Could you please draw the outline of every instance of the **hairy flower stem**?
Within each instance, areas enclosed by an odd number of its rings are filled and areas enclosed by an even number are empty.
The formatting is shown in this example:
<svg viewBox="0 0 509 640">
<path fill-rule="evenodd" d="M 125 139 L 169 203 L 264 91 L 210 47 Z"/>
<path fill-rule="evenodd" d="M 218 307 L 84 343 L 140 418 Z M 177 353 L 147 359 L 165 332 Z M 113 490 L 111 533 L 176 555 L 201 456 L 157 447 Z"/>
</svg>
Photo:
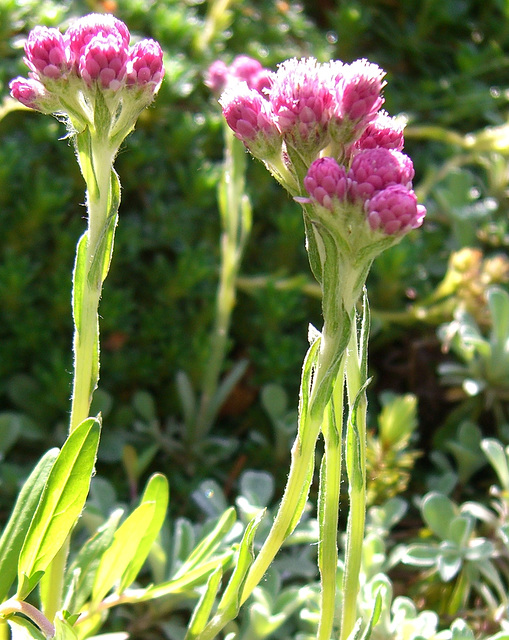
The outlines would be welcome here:
<svg viewBox="0 0 509 640">
<path fill-rule="evenodd" d="M 87 184 L 88 227 L 85 239 L 85 253 L 83 265 L 80 250 L 81 240 L 78 246 L 75 270 L 84 269 L 81 278 L 74 278 L 73 301 L 80 297 L 79 307 L 73 306 L 79 317 L 75 317 L 74 350 L 74 373 L 70 429 L 71 433 L 88 416 L 93 393 L 97 385 L 99 374 L 99 321 L 98 310 L 103 281 L 105 276 L 103 267 L 106 257 L 104 252 L 111 251 L 111 247 L 103 241 L 108 232 L 111 199 L 111 177 L 114 154 L 107 143 L 99 137 L 86 131 L 78 136 L 77 145 L 80 165 Z M 89 140 L 79 141 L 79 136 L 87 136 Z"/>
<path fill-rule="evenodd" d="M 240 267 L 244 250 L 251 228 L 251 206 L 245 191 L 246 156 L 244 147 L 225 124 L 224 128 L 225 148 L 225 158 L 222 178 L 219 189 L 219 204 L 222 225 L 220 278 L 216 300 L 215 324 L 210 337 L 210 353 L 203 380 L 200 404 L 194 425 L 192 425 L 192 440 L 197 444 L 210 429 L 220 407 L 214 402 L 227 350 L 231 318 L 236 298 L 236 282 Z"/>
<path fill-rule="evenodd" d="M 98 310 L 103 281 L 107 273 L 112 249 L 114 229 L 118 207 L 118 196 L 113 193 L 118 186 L 118 181 L 112 169 L 115 152 L 101 133 L 86 130 L 76 136 L 76 144 L 80 166 L 87 185 L 86 201 L 88 213 L 88 229 L 78 242 L 73 283 L 73 312 L 75 327 L 73 347 L 74 351 L 74 371 L 70 426 L 70 434 L 88 417 L 93 394 L 99 378 L 99 319 Z M 61 606 L 64 574 L 69 548 L 69 537 L 49 566 L 43 580 L 45 613 L 51 621 Z"/>
<path fill-rule="evenodd" d="M 298 523 L 304 509 L 314 469 L 314 461 L 316 444 L 337 376 L 342 374 L 338 374 L 346 347 L 344 338 L 349 329 L 344 327 L 343 332 L 336 331 L 336 323 L 329 324 L 325 322 L 317 355 L 313 354 L 318 343 L 312 344 L 304 363 L 301 387 L 301 402 L 298 434 L 292 448 L 290 469 L 286 487 L 277 513 L 271 529 L 259 553 L 250 569 L 242 593 L 241 604 L 247 599 L 259 582 L 282 545 Z M 306 372 L 310 370 L 314 359 L 314 376 L 311 384 L 311 374 L 306 378 Z"/>
<path fill-rule="evenodd" d="M 357 617 L 357 601 L 360 583 L 359 578 L 361 568 L 362 550 L 365 526 L 366 506 L 366 422 L 367 402 L 365 393 L 362 387 L 364 383 L 361 362 L 361 355 L 358 350 L 357 333 L 352 331 L 346 371 L 346 383 L 348 399 L 351 410 L 345 445 L 349 487 L 349 512 L 346 535 L 345 572 L 343 582 L 343 594 L 342 617 L 340 640 L 346 640 L 354 628 Z"/>
<path fill-rule="evenodd" d="M 338 553 L 337 540 L 342 460 L 342 438 L 344 395 L 344 373 L 347 354 L 345 353 L 342 359 L 332 396 L 329 402 L 324 418 L 322 429 L 325 445 L 320 477 L 319 514 L 320 530 L 318 556 L 318 561 L 321 578 L 321 598 L 319 626 L 317 640 L 329 640 L 332 636 L 335 608 Z"/>
</svg>

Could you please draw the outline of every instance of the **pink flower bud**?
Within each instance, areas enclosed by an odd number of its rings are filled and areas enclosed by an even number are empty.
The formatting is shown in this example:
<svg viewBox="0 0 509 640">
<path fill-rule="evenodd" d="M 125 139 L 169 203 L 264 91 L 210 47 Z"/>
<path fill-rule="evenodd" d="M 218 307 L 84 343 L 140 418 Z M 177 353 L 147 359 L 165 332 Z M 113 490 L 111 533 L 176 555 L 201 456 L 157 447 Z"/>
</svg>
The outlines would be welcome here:
<svg viewBox="0 0 509 640">
<path fill-rule="evenodd" d="M 25 61 L 27 65 L 40 80 L 51 79 L 58 79 L 67 75 L 72 67 L 70 50 L 65 41 L 61 33 L 56 29 L 36 26 L 29 34 L 25 47 L 26 56 Z"/>
<path fill-rule="evenodd" d="M 421 226 L 426 213 L 425 207 L 418 204 L 415 193 L 400 184 L 393 184 L 375 194 L 366 204 L 367 219 L 372 230 L 381 231 L 387 235 L 400 235 Z"/>
<path fill-rule="evenodd" d="M 78 68 L 80 76 L 90 87 L 96 80 L 102 88 L 109 89 L 116 91 L 121 87 L 125 78 L 128 58 L 128 51 L 126 45 L 115 34 L 104 35 L 100 34 L 93 37 L 85 47 L 79 61 Z"/>
<path fill-rule="evenodd" d="M 75 21 L 67 30 L 65 35 L 68 40 L 70 48 L 76 62 L 78 63 L 87 45 L 94 37 L 101 36 L 106 38 L 111 35 L 118 39 L 127 49 L 130 39 L 130 34 L 126 25 L 121 21 L 109 14 L 90 14 Z"/>
<path fill-rule="evenodd" d="M 401 151 L 404 144 L 403 125 L 398 123 L 396 119 L 391 117 L 385 112 L 381 111 L 377 115 L 375 119 L 368 125 L 358 141 L 358 147 L 361 149 L 371 149 L 379 147 Z"/>
<path fill-rule="evenodd" d="M 332 211 L 334 208 L 334 201 L 345 199 L 348 187 L 348 177 L 347 179 L 345 168 L 337 163 L 335 159 L 327 157 L 316 159 L 310 166 L 308 172 L 304 180 L 304 185 L 311 198 L 317 202 L 322 206 Z"/>
<path fill-rule="evenodd" d="M 220 94 L 225 89 L 229 73 L 229 67 L 221 60 L 217 60 L 211 64 L 207 71 L 205 78 L 205 85 L 210 88 L 213 93 Z"/>
<path fill-rule="evenodd" d="M 346 118 L 351 122 L 366 125 L 373 119 L 383 103 L 381 92 L 384 85 L 383 81 L 384 73 L 378 66 L 365 60 L 361 59 L 343 67 L 343 79 L 338 91 L 337 99 L 340 106 L 340 114 L 342 119 Z"/>
<path fill-rule="evenodd" d="M 17 77 L 9 83 L 10 92 L 11 96 L 25 106 L 35 110 L 46 112 L 48 107 L 48 102 L 50 101 L 50 97 L 42 83 L 34 79 L 28 79 L 21 77 Z"/>
<path fill-rule="evenodd" d="M 130 49 L 129 58 L 127 80 L 127 85 L 133 85 L 144 86 L 151 85 L 156 92 L 164 76 L 163 53 L 159 43 L 150 39 L 146 39 L 139 42 Z"/>
<path fill-rule="evenodd" d="M 281 147 L 280 134 L 274 121 L 270 103 L 266 100 L 256 91 L 248 88 L 246 83 L 242 82 L 232 86 L 224 92 L 219 101 L 223 109 L 223 113 L 227 123 L 233 131 L 236 137 L 244 143 L 256 157 L 265 158 L 270 156 Z"/>
<path fill-rule="evenodd" d="M 377 192 L 393 184 L 401 184 L 409 188 L 414 175 L 413 165 L 411 159 L 403 153 L 382 148 L 362 150 L 354 156 L 348 175 L 352 182 L 351 187 L 351 192 L 354 198 L 365 200 L 370 198 Z"/>
<path fill-rule="evenodd" d="M 263 69 L 262 64 L 257 60 L 245 55 L 240 55 L 235 57 L 229 68 L 230 75 L 239 80 L 246 82 L 250 88 L 253 88 L 252 81 Z"/>
<path fill-rule="evenodd" d="M 278 126 L 288 143 L 299 150 L 311 153 L 317 152 L 325 146 L 328 134 L 327 128 L 332 102 L 332 95 L 328 80 L 317 61 L 311 58 L 302 60 L 292 59 L 281 64 L 274 78 L 274 83 L 270 92 L 270 98 Z"/>
</svg>

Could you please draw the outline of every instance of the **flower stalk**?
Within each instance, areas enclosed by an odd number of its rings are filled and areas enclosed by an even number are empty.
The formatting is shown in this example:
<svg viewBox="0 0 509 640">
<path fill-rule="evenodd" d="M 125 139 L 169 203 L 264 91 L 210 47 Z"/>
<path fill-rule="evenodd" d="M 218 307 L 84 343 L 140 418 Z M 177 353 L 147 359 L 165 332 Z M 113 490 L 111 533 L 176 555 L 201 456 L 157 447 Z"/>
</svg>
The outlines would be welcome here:
<svg viewBox="0 0 509 640">
<path fill-rule="evenodd" d="M 320 337 L 313 342 L 304 362 L 299 405 L 299 424 L 286 488 L 270 532 L 248 572 L 241 598 L 243 603 L 261 579 L 268 566 L 302 515 L 313 473 L 316 442 L 321 433 L 325 442 L 320 473 L 318 516 L 320 527 L 318 561 L 322 584 L 318 639 L 327 640 L 335 634 L 338 511 L 343 457 L 347 468 L 349 506 L 340 638 L 346 640 L 357 623 L 357 606 L 366 506 L 366 411 L 368 307 L 364 298 L 362 319 L 358 319 L 356 310 L 371 265 L 376 256 L 422 224 L 425 212 L 412 189 L 413 164 L 403 152 L 403 125 L 381 110 L 384 71 L 363 59 L 348 65 L 336 60 L 323 65 L 312 59 L 285 61 L 274 74 L 267 74 L 262 92 L 251 76 L 226 83 L 220 100 L 227 123 L 252 154 L 264 163 L 270 172 L 302 206 L 310 266 L 321 290 L 323 325 Z M 220 85 L 222 67 L 216 62 L 214 81 Z"/>
</svg>

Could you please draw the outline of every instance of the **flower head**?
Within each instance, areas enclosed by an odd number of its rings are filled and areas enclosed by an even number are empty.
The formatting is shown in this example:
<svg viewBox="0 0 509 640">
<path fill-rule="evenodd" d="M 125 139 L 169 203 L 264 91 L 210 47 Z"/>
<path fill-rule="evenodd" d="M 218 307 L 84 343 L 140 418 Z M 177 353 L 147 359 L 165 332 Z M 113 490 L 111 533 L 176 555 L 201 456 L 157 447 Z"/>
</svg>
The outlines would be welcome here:
<svg viewBox="0 0 509 640">
<path fill-rule="evenodd" d="M 90 14 L 77 20 L 67 29 L 66 34 L 72 54 L 77 63 L 84 52 L 85 48 L 94 37 L 100 36 L 104 37 L 113 36 L 119 40 L 126 47 L 129 45 L 130 35 L 128 28 L 124 23 L 113 16 L 109 14 Z"/>
<path fill-rule="evenodd" d="M 334 207 L 335 202 L 340 201 L 345 199 L 348 187 L 348 181 L 345 168 L 337 163 L 335 159 L 328 157 L 324 157 L 316 160 L 312 163 L 304 180 L 304 185 L 312 200 L 324 207 L 332 211 Z"/>
<path fill-rule="evenodd" d="M 238 80 L 246 82 L 251 89 L 252 87 L 252 81 L 263 68 L 262 64 L 257 60 L 246 55 L 240 55 L 235 57 L 229 68 L 229 74 Z"/>
<path fill-rule="evenodd" d="M 371 149 L 379 147 L 401 151 L 404 145 L 403 125 L 394 118 L 389 116 L 385 111 L 380 111 L 373 121 L 369 123 L 358 141 L 358 147 L 361 149 Z"/>
<path fill-rule="evenodd" d="M 362 150 L 354 156 L 348 175 L 352 182 L 351 187 L 352 196 L 357 199 L 365 200 L 372 197 L 377 192 L 392 184 L 401 184 L 409 188 L 414 175 L 413 164 L 409 157 L 400 152 L 378 147 L 373 149 Z"/>
<path fill-rule="evenodd" d="M 415 193 L 400 184 L 393 184 L 378 192 L 366 203 L 366 209 L 367 219 L 372 230 L 382 232 L 387 235 L 401 235 L 422 225 L 426 212 L 425 207 L 418 204 Z"/>
<path fill-rule="evenodd" d="M 270 99 L 278 126 L 288 144 L 307 155 L 315 155 L 326 145 L 328 137 L 327 124 L 329 120 L 333 98 L 327 77 L 323 72 L 323 66 L 318 64 L 314 58 L 300 60 L 294 59 L 289 60 L 280 65 L 274 77 L 274 82 L 270 91 Z"/>
<path fill-rule="evenodd" d="M 129 57 L 127 79 L 127 85 L 151 86 L 155 92 L 160 85 L 164 76 L 163 53 L 159 43 L 151 39 L 145 39 L 134 45 L 129 52 Z"/>
<path fill-rule="evenodd" d="M 51 113 L 56 107 L 55 102 L 50 94 L 42 83 L 32 78 L 28 79 L 21 77 L 17 77 L 9 82 L 10 93 L 12 97 L 28 108 L 47 113 Z"/>
<path fill-rule="evenodd" d="M 43 82 L 48 79 L 58 79 L 66 76 L 72 70 L 71 52 L 61 33 L 56 29 L 38 26 L 31 31 L 25 44 L 25 62 L 36 78 Z"/>
<path fill-rule="evenodd" d="M 236 137 L 242 141 L 256 157 L 266 158 L 273 155 L 276 151 L 280 151 L 281 145 L 280 134 L 274 120 L 270 103 L 266 100 L 254 89 L 249 89 L 246 83 L 240 83 L 223 92 L 220 101 L 227 123 L 233 131 Z"/>
<path fill-rule="evenodd" d="M 221 60 L 216 60 L 208 68 L 205 78 L 205 83 L 213 93 L 220 94 L 226 86 L 229 73 L 229 67 Z"/>
<path fill-rule="evenodd" d="M 342 82 L 338 89 L 337 101 L 340 106 L 340 114 L 342 119 L 346 118 L 357 125 L 367 125 L 376 115 L 383 103 L 381 92 L 384 85 L 383 80 L 385 73 L 377 65 L 362 59 L 344 66 Z"/>
<path fill-rule="evenodd" d="M 100 34 L 91 38 L 85 46 L 80 57 L 78 65 L 79 74 L 89 87 L 96 81 L 102 88 L 117 91 L 122 85 L 125 79 L 128 59 L 128 48 L 115 34 Z"/>
</svg>

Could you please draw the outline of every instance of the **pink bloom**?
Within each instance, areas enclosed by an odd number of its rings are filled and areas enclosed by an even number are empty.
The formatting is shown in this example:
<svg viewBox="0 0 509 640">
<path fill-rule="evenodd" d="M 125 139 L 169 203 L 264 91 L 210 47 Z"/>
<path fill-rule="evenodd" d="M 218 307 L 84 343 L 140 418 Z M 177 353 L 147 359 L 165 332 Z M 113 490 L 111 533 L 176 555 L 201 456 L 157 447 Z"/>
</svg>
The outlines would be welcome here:
<svg viewBox="0 0 509 640">
<path fill-rule="evenodd" d="M 322 206 L 332 211 L 334 207 L 334 200 L 344 200 L 348 189 L 348 180 L 346 174 L 345 168 L 337 163 L 335 159 L 327 157 L 316 159 L 310 166 L 308 172 L 304 180 L 304 185 L 312 199 L 319 203 Z"/>
<path fill-rule="evenodd" d="M 156 91 L 164 76 L 163 53 L 159 43 L 151 39 L 147 39 L 139 42 L 131 48 L 129 55 L 129 59 L 127 79 L 127 84 L 130 85 L 136 84 L 141 86 L 152 85 Z"/>
<path fill-rule="evenodd" d="M 32 109 L 40 111 L 46 111 L 46 104 L 50 98 L 43 84 L 34 79 L 28 79 L 21 77 L 17 77 L 9 83 L 10 92 L 11 96 L 25 106 Z"/>
<path fill-rule="evenodd" d="M 338 87 L 337 100 L 340 110 L 339 116 L 342 120 L 347 117 L 349 121 L 366 125 L 373 119 L 383 103 L 381 92 L 384 85 L 383 81 L 384 73 L 378 66 L 365 60 L 361 59 L 343 67 L 343 75 L 342 82 Z"/>
<path fill-rule="evenodd" d="M 268 69 L 262 68 L 256 75 L 251 78 L 250 83 L 250 87 L 254 89 L 263 95 L 268 95 L 274 81 L 274 73 Z"/>
<path fill-rule="evenodd" d="M 332 95 L 327 77 L 323 75 L 322 67 L 314 58 L 300 60 L 292 59 L 282 63 L 274 77 L 274 81 L 270 93 L 270 98 L 279 128 L 288 142 L 300 150 L 305 149 L 311 152 L 317 152 L 325 146 L 327 139 L 327 125 L 330 115 L 330 110 L 332 103 Z"/>
<path fill-rule="evenodd" d="M 211 64 L 206 73 L 205 83 L 214 93 L 218 94 L 222 92 L 226 86 L 229 73 L 229 67 L 221 60 L 217 60 Z"/>
<path fill-rule="evenodd" d="M 256 157 L 267 157 L 281 147 L 280 134 L 274 121 L 270 103 L 266 100 L 256 91 L 247 87 L 246 83 L 243 82 L 232 86 L 224 92 L 219 101 L 223 109 L 223 113 L 227 123 L 233 131 L 236 137 L 240 139 L 251 151 Z"/>
<path fill-rule="evenodd" d="M 352 182 L 351 187 L 351 192 L 354 198 L 365 200 L 370 198 L 377 192 L 393 184 L 401 184 L 409 188 L 414 175 L 413 165 L 411 159 L 403 153 L 382 148 L 361 150 L 354 157 L 348 175 Z"/>
<path fill-rule="evenodd" d="M 100 34 L 93 37 L 85 47 L 79 61 L 78 66 L 79 74 L 90 87 L 94 81 L 98 82 L 102 88 L 109 89 L 116 91 L 121 87 L 126 75 L 126 70 L 128 58 L 128 52 L 127 47 L 115 34 L 104 35 Z"/>
<path fill-rule="evenodd" d="M 372 230 L 379 230 L 388 235 L 400 235 L 421 226 L 426 213 L 425 207 L 417 204 L 417 199 L 415 193 L 400 184 L 393 184 L 375 194 L 366 204 L 367 219 Z"/>
<path fill-rule="evenodd" d="M 130 39 L 130 34 L 126 25 L 121 21 L 109 14 L 90 14 L 75 21 L 67 30 L 65 35 L 68 40 L 70 48 L 76 62 L 78 63 L 88 43 L 96 36 L 101 36 L 106 38 L 111 35 L 118 39 L 127 49 Z"/>
<path fill-rule="evenodd" d="M 250 88 L 253 88 L 252 81 L 263 69 L 262 64 L 257 60 L 245 55 L 240 55 L 235 57 L 229 68 L 230 75 L 239 80 L 246 82 Z"/>
<path fill-rule="evenodd" d="M 72 67 L 70 50 L 66 43 L 61 33 L 56 29 L 37 26 L 31 31 L 25 44 L 25 50 L 26 56 L 25 61 L 28 67 L 34 72 L 36 76 L 42 80 L 46 78 L 57 79 L 66 76 Z"/>
<path fill-rule="evenodd" d="M 403 126 L 397 122 L 395 118 L 390 117 L 386 112 L 382 111 L 377 114 L 375 119 L 368 125 L 358 141 L 358 147 L 361 149 L 371 149 L 379 147 L 401 151 L 404 145 Z"/>
</svg>

